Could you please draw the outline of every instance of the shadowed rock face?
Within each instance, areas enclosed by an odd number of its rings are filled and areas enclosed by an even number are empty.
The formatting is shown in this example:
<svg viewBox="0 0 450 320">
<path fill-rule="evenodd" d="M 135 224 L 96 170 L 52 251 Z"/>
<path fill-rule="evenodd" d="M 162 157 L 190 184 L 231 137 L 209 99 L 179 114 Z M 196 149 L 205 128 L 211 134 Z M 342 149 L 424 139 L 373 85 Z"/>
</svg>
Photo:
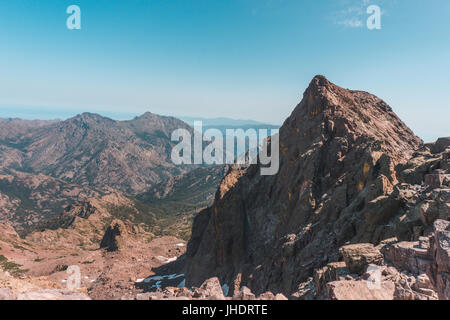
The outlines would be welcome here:
<svg viewBox="0 0 450 320">
<path fill-rule="evenodd" d="M 114 220 L 111 224 L 106 231 L 100 244 L 100 248 L 106 248 L 106 250 L 112 252 L 124 249 L 126 243 L 126 239 L 127 231 L 125 225 L 122 221 L 118 220 Z"/>
<path fill-rule="evenodd" d="M 192 236 L 188 246 L 186 267 L 187 285 L 199 286 L 206 278 L 218 276 L 222 284 L 228 284 L 231 294 L 245 284 L 257 295 L 266 291 L 281 292 L 290 295 L 298 290 L 297 286 L 311 276 L 314 269 L 339 259 L 339 247 L 349 242 L 367 242 L 376 243 L 392 235 L 394 231 L 386 225 L 401 209 L 404 203 L 395 197 L 389 196 L 398 182 L 394 166 L 406 161 L 423 143 L 395 114 L 387 104 L 377 97 L 366 92 L 347 90 L 333 84 L 322 76 L 316 76 L 305 91 L 303 99 L 280 129 L 280 170 L 275 176 L 261 176 L 258 164 L 245 168 L 235 167 L 231 169 L 219 188 L 213 206 L 201 212 L 194 221 Z"/>
</svg>

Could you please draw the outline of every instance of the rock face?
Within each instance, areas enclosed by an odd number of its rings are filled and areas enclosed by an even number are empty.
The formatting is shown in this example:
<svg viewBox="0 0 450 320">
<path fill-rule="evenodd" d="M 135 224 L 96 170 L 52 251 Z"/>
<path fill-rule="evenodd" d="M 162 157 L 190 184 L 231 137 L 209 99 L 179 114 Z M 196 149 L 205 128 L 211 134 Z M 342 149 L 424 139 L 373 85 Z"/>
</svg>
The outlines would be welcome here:
<svg viewBox="0 0 450 320">
<path fill-rule="evenodd" d="M 439 298 L 443 299 L 450 300 L 450 221 L 437 220 L 434 224 L 434 232 L 430 242 L 430 246 L 429 255 L 432 260 L 432 268 L 430 273 L 434 282 Z"/>
<path fill-rule="evenodd" d="M 212 206 L 198 214 L 194 222 L 192 236 L 187 249 L 186 277 L 188 285 L 200 285 L 205 279 L 215 276 L 230 287 L 230 295 L 244 285 L 248 287 L 257 295 L 267 291 L 283 293 L 288 296 L 299 296 L 300 285 L 313 276 L 313 271 L 339 259 L 339 248 L 345 244 L 362 242 L 375 244 L 400 232 L 406 241 L 413 236 L 414 226 L 421 222 L 406 223 L 397 217 L 407 209 L 404 199 L 395 187 L 399 182 L 395 166 L 405 163 L 423 143 L 394 113 L 386 103 L 369 93 L 344 89 L 333 84 L 322 76 L 316 76 L 304 93 L 303 99 L 280 129 L 280 170 L 275 176 L 261 176 L 258 164 L 247 168 L 237 167 L 232 168 L 222 182 Z M 410 173 L 418 179 L 416 167 L 412 165 Z M 428 167 L 423 169 L 423 174 L 427 173 Z"/>
</svg>

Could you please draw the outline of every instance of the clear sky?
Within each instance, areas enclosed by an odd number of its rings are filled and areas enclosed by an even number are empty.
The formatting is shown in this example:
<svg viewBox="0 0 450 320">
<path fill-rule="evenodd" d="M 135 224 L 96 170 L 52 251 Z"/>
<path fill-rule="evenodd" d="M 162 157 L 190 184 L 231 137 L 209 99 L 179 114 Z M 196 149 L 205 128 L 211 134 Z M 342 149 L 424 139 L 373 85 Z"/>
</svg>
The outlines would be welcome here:
<svg viewBox="0 0 450 320">
<path fill-rule="evenodd" d="M 96 112 L 118 118 L 127 118 L 147 111 L 169 115 L 215 117 L 222 116 L 281 124 L 299 101 L 304 90 L 314 75 L 323 73 L 330 80 L 344 87 L 372 92 L 390 104 L 398 115 L 422 138 L 429 141 L 441 136 L 449 136 L 450 102 L 450 0 L 320 0 L 69 0 L 0 0 L 0 117 L 46 118 L 67 117 L 83 111 Z M 382 9 L 381 30 L 368 30 L 366 7 L 375 3 Z M 73 4 L 81 7 L 81 30 L 67 30 L 67 7 Z"/>
</svg>

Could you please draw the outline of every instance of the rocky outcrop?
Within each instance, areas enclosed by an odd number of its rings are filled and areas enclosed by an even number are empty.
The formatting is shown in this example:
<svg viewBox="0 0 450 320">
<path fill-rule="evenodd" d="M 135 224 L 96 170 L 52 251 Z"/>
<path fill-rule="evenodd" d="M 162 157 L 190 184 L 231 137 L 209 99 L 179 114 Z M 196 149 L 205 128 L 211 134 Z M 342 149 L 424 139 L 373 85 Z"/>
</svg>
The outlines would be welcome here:
<svg viewBox="0 0 450 320">
<path fill-rule="evenodd" d="M 371 244 L 356 244 L 352 245 L 348 245 L 340 248 L 340 252 L 342 255 L 346 265 L 350 272 L 360 274 L 366 270 L 369 264 L 374 264 L 379 265 L 383 263 L 384 258 L 380 251 Z"/>
<path fill-rule="evenodd" d="M 220 186 L 213 205 L 197 215 L 194 222 L 192 236 L 187 249 L 187 285 L 199 285 L 207 278 L 218 276 L 222 285 L 228 285 L 232 294 L 243 286 L 247 286 L 257 295 L 267 291 L 283 293 L 288 296 L 300 298 L 308 289 L 302 285 L 313 277 L 313 271 L 338 260 L 340 246 L 361 242 L 374 244 L 400 233 L 400 239 L 409 240 L 414 236 L 415 227 L 422 224 L 419 220 L 399 218 L 409 211 L 401 188 L 397 188 L 400 179 L 396 167 L 405 163 L 423 144 L 399 118 L 385 102 L 369 93 L 344 89 L 333 84 L 322 76 L 316 76 L 303 95 L 303 99 L 280 129 L 280 170 L 275 176 L 261 176 L 259 165 L 232 168 Z M 432 155 L 428 150 L 421 156 L 430 158 L 429 162 L 439 161 L 440 155 Z M 416 179 L 415 166 L 406 167 Z M 427 174 L 430 168 L 424 167 L 422 173 Z"/>
<path fill-rule="evenodd" d="M 102 239 L 100 244 L 100 248 L 105 248 L 107 251 L 112 252 L 122 250 L 126 248 L 127 236 L 128 233 L 125 224 L 120 220 L 114 220 L 107 229 Z"/>
<path fill-rule="evenodd" d="M 344 258 L 346 262 L 330 264 L 323 268 L 315 271 L 315 279 L 312 290 L 315 298 L 339 300 L 450 300 L 449 264 L 450 250 L 449 242 L 450 221 L 436 220 L 433 226 L 433 231 L 429 237 L 421 237 L 419 241 L 412 242 L 391 240 L 381 244 L 376 248 L 370 247 L 370 254 L 365 250 L 352 250 L 352 260 Z M 364 267 L 359 275 L 351 272 L 353 261 L 366 261 L 367 257 L 378 256 L 381 254 L 382 260 L 377 260 L 377 265 L 369 264 Z M 339 264 L 340 272 L 329 272 L 337 264 Z M 343 247 L 341 251 L 344 255 L 348 249 Z"/>
<path fill-rule="evenodd" d="M 439 296 L 442 299 L 450 300 L 450 221 L 437 220 L 434 224 L 434 233 L 430 240 L 429 256 L 432 261 L 431 269 L 429 272 L 436 288 Z"/>
</svg>

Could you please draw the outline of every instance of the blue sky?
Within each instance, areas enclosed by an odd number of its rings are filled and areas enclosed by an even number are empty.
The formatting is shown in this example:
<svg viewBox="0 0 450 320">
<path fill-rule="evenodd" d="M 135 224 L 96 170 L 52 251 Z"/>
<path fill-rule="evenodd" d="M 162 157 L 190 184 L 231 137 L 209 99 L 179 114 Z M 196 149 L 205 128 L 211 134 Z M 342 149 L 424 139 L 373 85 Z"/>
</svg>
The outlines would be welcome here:
<svg viewBox="0 0 450 320">
<path fill-rule="evenodd" d="M 299 101 L 304 90 L 314 75 L 323 74 L 335 83 L 344 87 L 372 92 L 390 104 L 398 115 L 420 136 L 427 141 L 450 135 L 448 123 L 450 116 L 450 1 L 446 0 L 325 0 L 319 1 L 281 0 L 47 0 L 0 0 L 0 117 L 42 118 L 67 117 L 83 111 L 97 112 L 116 118 L 127 118 L 147 111 L 170 115 L 252 119 L 276 124 L 282 123 Z M 371 4 L 379 5 L 382 10 L 382 30 L 369 30 L 366 26 L 366 8 Z M 82 30 L 66 29 L 66 8 L 73 4 L 80 5 Z"/>
</svg>

